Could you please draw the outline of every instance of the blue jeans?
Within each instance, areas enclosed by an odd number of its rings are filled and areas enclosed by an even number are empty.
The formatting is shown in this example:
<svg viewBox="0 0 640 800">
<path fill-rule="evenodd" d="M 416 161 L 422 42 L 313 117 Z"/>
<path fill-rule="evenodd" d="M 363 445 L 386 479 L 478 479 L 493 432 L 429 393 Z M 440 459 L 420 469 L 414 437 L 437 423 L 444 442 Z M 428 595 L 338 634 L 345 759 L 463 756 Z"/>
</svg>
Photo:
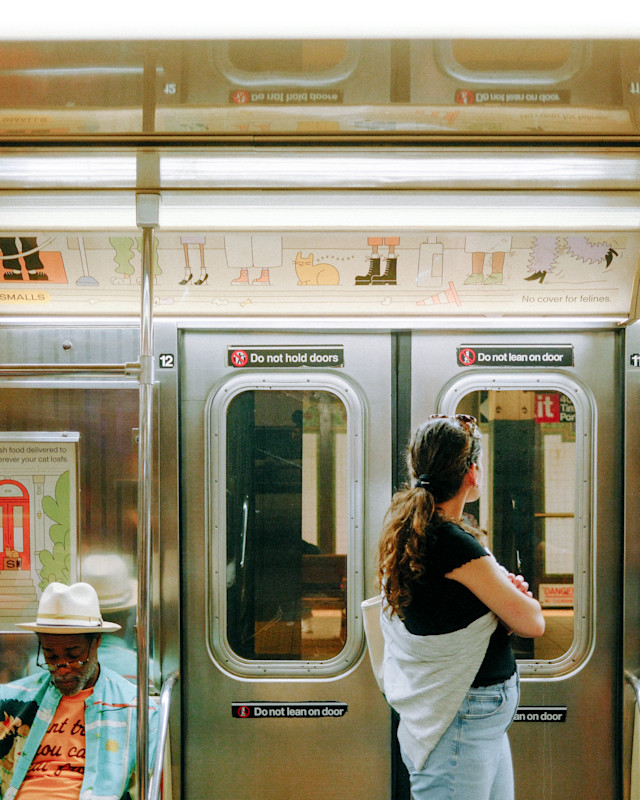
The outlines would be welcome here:
<svg viewBox="0 0 640 800">
<path fill-rule="evenodd" d="M 403 751 L 402 756 L 410 775 L 413 800 L 514 800 L 513 770 L 507 731 L 514 717 L 519 701 L 519 680 L 516 672 L 508 681 L 486 687 L 470 688 L 453 721 L 429 756 L 422 770 L 417 770 Z"/>
</svg>

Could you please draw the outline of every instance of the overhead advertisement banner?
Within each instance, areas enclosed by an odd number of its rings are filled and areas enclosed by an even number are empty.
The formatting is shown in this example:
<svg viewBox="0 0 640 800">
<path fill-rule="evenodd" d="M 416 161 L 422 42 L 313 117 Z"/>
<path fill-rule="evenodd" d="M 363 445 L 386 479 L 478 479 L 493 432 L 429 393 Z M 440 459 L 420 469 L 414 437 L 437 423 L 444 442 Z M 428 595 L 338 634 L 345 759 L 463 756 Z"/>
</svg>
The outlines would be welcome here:
<svg viewBox="0 0 640 800">
<path fill-rule="evenodd" d="M 282 205 L 272 195 L 249 197 L 226 209 L 231 219 L 255 219 L 258 229 L 161 231 L 153 235 L 154 316 L 200 316 L 221 318 L 605 317 L 617 320 L 632 313 L 640 233 L 610 231 L 435 230 L 430 224 L 430 205 L 424 205 L 424 227 L 393 227 L 376 232 L 351 227 L 367 208 L 353 197 L 354 215 L 347 204 L 327 217 L 299 198 L 299 207 Z M 142 273 L 142 239 L 139 230 L 34 232 L 22 237 L 19 231 L 6 230 L 0 238 L 0 309 L 4 315 L 69 315 L 93 316 L 140 314 L 140 282 Z M 279 111 L 304 113 L 303 96 L 328 113 L 335 93 L 269 91 L 269 103 L 284 106 Z M 263 115 L 278 105 L 263 106 L 263 101 L 240 103 L 236 112 Z M 495 114 L 495 106 L 476 104 L 452 113 Z M 208 217 L 215 221 L 221 212 L 213 195 L 202 200 L 212 205 Z M 211 125 L 217 126 L 222 109 L 211 109 Z M 187 207 L 175 206 L 180 219 L 190 219 Z M 304 229 L 307 220 L 317 220 L 322 229 Z M 238 89 L 238 98 L 245 101 L 250 93 Z"/>
<path fill-rule="evenodd" d="M 463 367 L 494 366 L 527 367 L 565 367 L 574 365 L 574 351 L 572 345 L 482 345 L 462 345 L 457 348 L 457 365 Z"/>
</svg>

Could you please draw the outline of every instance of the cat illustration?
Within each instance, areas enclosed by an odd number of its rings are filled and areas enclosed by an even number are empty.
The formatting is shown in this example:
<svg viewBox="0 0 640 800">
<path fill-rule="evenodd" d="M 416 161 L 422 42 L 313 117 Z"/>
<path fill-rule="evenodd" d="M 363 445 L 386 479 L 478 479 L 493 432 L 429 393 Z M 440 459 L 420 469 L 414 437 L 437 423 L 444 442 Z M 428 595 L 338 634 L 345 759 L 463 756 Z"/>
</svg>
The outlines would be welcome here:
<svg viewBox="0 0 640 800">
<path fill-rule="evenodd" d="M 314 254 L 310 253 L 307 257 L 303 257 L 300 251 L 296 257 L 295 265 L 298 278 L 298 285 L 338 285 L 340 276 L 336 267 L 328 263 L 320 263 L 314 264 Z"/>
</svg>

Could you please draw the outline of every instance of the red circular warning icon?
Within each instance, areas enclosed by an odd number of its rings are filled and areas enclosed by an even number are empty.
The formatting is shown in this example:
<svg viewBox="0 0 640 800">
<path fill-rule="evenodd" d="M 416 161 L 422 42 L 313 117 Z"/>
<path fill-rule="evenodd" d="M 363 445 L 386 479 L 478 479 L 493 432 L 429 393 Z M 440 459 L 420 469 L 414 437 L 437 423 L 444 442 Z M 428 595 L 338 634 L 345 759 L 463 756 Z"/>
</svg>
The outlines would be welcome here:
<svg viewBox="0 0 640 800">
<path fill-rule="evenodd" d="M 232 96 L 232 102 L 235 104 L 245 104 L 249 102 L 250 98 L 249 93 L 245 90 L 236 90 Z"/>
<path fill-rule="evenodd" d="M 246 718 L 250 717 L 251 713 L 250 708 L 247 706 L 240 706 L 238 709 L 238 717 L 245 718 Z"/>
<path fill-rule="evenodd" d="M 458 358 L 460 364 L 464 366 L 469 366 L 473 364 L 476 360 L 476 354 L 474 350 L 470 348 L 464 348 L 460 350 Z"/>
<path fill-rule="evenodd" d="M 466 89 L 461 89 L 456 92 L 455 99 L 455 103 L 462 105 L 471 105 L 475 103 L 475 95 L 473 91 Z"/>
<path fill-rule="evenodd" d="M 249 357 L 246 351 L 242 350 L 236 350 L 231 353 L 230 360 L 232 366 L 237 367 L 242 367 L 246 366 L 249 360 Z"/>
</svg>

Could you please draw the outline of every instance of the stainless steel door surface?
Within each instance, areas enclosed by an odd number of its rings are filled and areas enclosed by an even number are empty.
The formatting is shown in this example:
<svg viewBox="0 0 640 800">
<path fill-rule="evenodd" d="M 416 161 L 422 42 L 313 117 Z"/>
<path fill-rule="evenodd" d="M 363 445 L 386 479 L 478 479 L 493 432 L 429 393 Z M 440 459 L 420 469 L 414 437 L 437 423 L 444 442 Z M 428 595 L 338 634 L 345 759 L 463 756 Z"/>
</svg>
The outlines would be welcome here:
<svg viewBox="0 0 640 800">
<path fill-rule="evenodd" d="M 389 711 L 375 683 L 364 647 L 359 601 L 374 592 L 374 547 L 391 493 L 391 339 L 387 334 L 214 332 L 194 329 L 182 331 L 179 351 L 180 379 L 182 575 L 183 583 L 183 798 L 239 800 L 342 797 L 387 800 L 390 790 L 391 729 Z"/>
<path fill-rule="evenodd" d="M 376 542 L 392 490 L 392 424 L 399 426 L 396 457 L 400 459 L 407 431 L 430 413 L 464 411 L 479 417 L 484 436 L 486 487 L 478 506 L 469 510 L 488 531 L 495 553 L 508 567 L 526 573 L 544 607 L 548 631 L 540 641 L 514 640 L 522 678 L 521 709 L 510 732 L 519 800 L 560 800 L 572 795 L 595 799 L 619 796 L 619 613 L 622 524 L 620 509 L 621 445 L 619 334 L 611 332 L 414 332 L 411 336 L 411 374 L 394 375 L 393 339 L 384 333 L 267 333 L 185 329 L 180 336 L 181 515 L 183 599 L 183 731 L 184 798 L 248 798 L 401 798 L 391 784 L 393 740 L 388 709 L 377 688 L 363 646 L 358 600 L 374 591 Z M 395 380 L 410 394 L 411 416 L 393 409 Z"/>
<path fill-rule="evenodd" d="M 466 411 L 479 417 L 484 439 L 485 489 L 474 514 L 493 540 L 495 554 L 509 569 L 524 572 L 542 603 L 548 629 L 542 640 L 514 640 L 522 678 L 521 710 L 510 730 L 518 800 L 563 800 L 568 797 L 598 798 L 621 796 L 616 764 L 620 763 L 619 740 L 621 557 L 622 552 L 621 479 L 622 422 L 619 336 L 612 332 L 543 332 L 413 334 L 412 426 L 432 412 Z"/>
</svg>

